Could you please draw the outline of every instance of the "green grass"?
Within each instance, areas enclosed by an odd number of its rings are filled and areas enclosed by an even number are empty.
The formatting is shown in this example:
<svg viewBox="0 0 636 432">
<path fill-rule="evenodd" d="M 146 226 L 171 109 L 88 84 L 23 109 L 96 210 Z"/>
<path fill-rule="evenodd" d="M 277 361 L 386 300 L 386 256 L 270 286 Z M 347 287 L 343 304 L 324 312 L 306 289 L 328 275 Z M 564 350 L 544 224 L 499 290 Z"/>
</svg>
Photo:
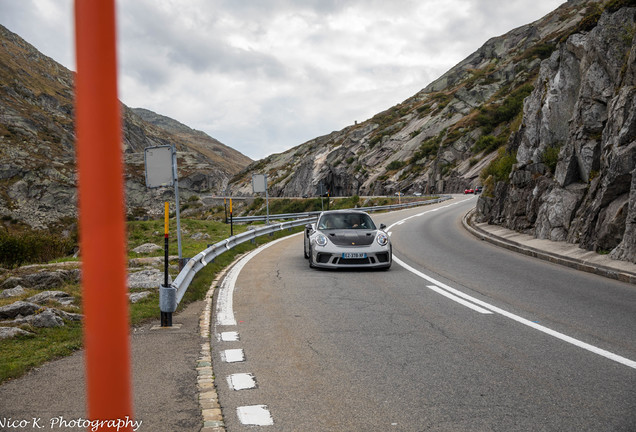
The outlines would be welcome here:
<svg viewBox="0 0 636 432">
<path fill-rule="evenodd" d="M 6 339 L 0 342 L 0 382 L 23 375 L 30 369 L 53 359 L 69 355 L 82 347 L 82 327 L 80 322 L 66 322 L 66 326 L 58 328 L 27 329 L 34 332 L 36 336 L 21 336 L 11 339 Z"/>
</svg>

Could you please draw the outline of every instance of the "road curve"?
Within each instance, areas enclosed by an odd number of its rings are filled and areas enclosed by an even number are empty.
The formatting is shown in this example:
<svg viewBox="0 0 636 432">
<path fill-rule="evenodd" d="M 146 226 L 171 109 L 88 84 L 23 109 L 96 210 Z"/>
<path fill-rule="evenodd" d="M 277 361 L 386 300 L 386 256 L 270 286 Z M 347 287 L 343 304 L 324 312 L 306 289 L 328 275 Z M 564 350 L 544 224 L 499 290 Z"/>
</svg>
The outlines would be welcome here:
<svg viewBox="0 0 636 432">
<path fill-rule="evenodd" d="M 460 226 L 460 218 L 475 202 L 475 198 L 458 197 L 451 202 L 373 216 L 376 221 L 390 225 L 395 257 L 413 272 L 395 263 L 390 271 L 311 271 L 302 255 L 302 238 L 298 235 L 278 242 L 252 257 L 235 276 L 231 298 L 233 322 L 215 319 L 213 357 L 218 393 L 228 431 L 252 430 L 260 422 L 275 431 L 342 431 L 573 430 L 636 430 L 636 369 L 628 362 L 636 360 L 636 290 L 634 286 L 575 271 L 499 249 L 467 234 Z"/>
</svg>

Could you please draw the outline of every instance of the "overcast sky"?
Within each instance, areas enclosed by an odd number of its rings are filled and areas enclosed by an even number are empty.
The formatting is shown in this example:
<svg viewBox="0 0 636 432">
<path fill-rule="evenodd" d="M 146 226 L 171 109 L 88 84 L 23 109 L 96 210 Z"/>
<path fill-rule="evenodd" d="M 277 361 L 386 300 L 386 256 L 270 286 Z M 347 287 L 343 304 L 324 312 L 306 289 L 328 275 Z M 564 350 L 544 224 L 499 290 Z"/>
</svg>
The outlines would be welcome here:
<svg viewBox="0 0 636 432">
<path fill-rule="evenodd" d="M 311 139 L 366 119 L 410 97 L 476 50 L 490 38 L 536 20 L 557 8 L 563 0 L 146 0 L 118 1 L 119 97 L 128 107 L 142 107 L 173 118 L 191 127 L 202 131 L 254 159 L 281 152 Z M 0 0 L 0 23 L 26 40 L 46 55 L 74 70 L 73 2 L 69 0 Z"/>
</svg>

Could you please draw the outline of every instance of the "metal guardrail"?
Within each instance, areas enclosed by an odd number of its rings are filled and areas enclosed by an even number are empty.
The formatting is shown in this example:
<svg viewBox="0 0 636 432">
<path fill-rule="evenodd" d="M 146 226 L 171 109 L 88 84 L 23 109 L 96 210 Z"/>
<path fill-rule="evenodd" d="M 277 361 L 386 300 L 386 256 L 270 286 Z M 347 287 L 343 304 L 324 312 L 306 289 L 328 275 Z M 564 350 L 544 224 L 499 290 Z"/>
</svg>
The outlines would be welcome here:
<svg viewBox="0 0 636 432">
<path fill-rule="evenodd" d="M 438 198 L 401 204 L 396 204 L 380 206 L 366 207 L 360 207 L 355 209 L 368 212 L 402 209 L 416 206 L 435 203 L 447 200 L 451 198 L 449 195 L 443 195 Z M 269 220 L 275 220 L 296 219 L 319 215 L 322 211 L 316 211 L 312 212 L 279 214 L 269 215 Z M 233 217 L 232 220 L 237 223 L 246 222 L 266 221 L 268 215 L 260 215 L 256 216 L 249 216 Z"/>
<path fill-rule="evenodd" d="M 320 212 L 274 215 L 270 215 L 270 219 L 283 218 L 296 218 L 298 220 L 269 225 L 244 232 L 221 241 L 207 248 L 189 260 L 170 286 L 161 285 L 159 304 L 162 313 L 174 313 L 195 275 L 199 271 L 218 256 L 240 244 L 253 240 L 257 237 L 308 224 L 315 221 Z M 370 212 L 388 210 L 394 210 L 441 202 L 453 198 L 447 195 L 436 199 L 402 204 L 371 207 L 357 208 L 359 210 Z M 254 220 L 265 220 L 265 215 L 260 219 Z M 241 222 L 247 222 L 244 218 Z"/>
<path fill-rule="evenodd" d="M 185 293 L 195 275 L 199 271 L 218 256 L 240 244 L 253 240 L 257 237 L 304 225 L 315 221 L 316 217 L 302 219 L 275 224 L 271 224 L 257 229 L 252 229 L 237 235 L 230 237 L 211 246 L 199 253 L 188 261 L 171 285 L 168 286 L 160 285 L 160 298 L 159 302 L 161 312 L 168 313 L 174 312 Z"/>
</svg>

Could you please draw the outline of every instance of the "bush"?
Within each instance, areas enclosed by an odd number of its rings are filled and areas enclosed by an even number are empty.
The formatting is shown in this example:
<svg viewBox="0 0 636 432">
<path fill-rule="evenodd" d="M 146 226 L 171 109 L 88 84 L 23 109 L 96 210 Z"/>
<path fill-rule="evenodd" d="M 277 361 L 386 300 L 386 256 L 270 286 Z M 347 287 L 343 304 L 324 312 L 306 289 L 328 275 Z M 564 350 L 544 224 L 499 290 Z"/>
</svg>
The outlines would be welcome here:
<svg viewBox="0 0 636 432">
<path fill-rule="evenodd" d="M 405 164 L 404 162 L 398 160 L 394 160 L 387 166 L 387 170 L 391 171 L 394 170 L 398 170 L 402 168 Z"/>
<path fill-rule="evenodd" d="M 496 137 L 492 135 L 482 135 L 472 147 L 473 152 L 478 153 L 485 150 L 486 154 L 489 154 L 496 150 L 500 147 L 505 144 L 505 139 L 502 137 Z"/>
<path fill-rule="evenodd" d="M 19 266 L 23 264 L 42 263 L 66 256 L 71 255 L 77 243 L 74 239 L 61 237 L 61 236 L 40 231 L 34 231 L 21 234 L 11 234 L 4 232 L 0 234 L 0 264 L 11 268 Z"/>
<path fill-rule="evenodd" d="M 412 164 L 415 163 L 419 160 L 432 155 L 436 155 L 438 151 L 440 146 L 441 138 L 438 136 L 423 141 L 418 150 L 408 162 Z"/>
<path fill-rule="evenodd" d="M 636 7 L 636 0 L 612 0 L 605 6 L 605 10 L 611 13 L 618 11 L 620 8 L 625 7 Z"/>
<path fill-rule="evenodd" d="M 479 126 L 487 133 L 491 132 L 500 124 L 513 120 L 518 114 L 522 112 L 523 106 L 523 100 L 533 91 L 533 86 L 529 84 L 522 86 L 511 92 L 507 98 L 499 105 L 492 105 L 481 108 L 476 120 Z"/>
<path fill-rule="evenodd" d="M 576 28 L 575 32 L 577 33 L 590 31 L 596 27 L 602 13 L 601 7 L 597 4 L 592 4 L 588 9 L 586 16 L 580 21 Z"/>
<path fill-rule="evenodd" d="M 555 174 L 556 166 L 557 166 L 560 149 L 560 144 L 559 146 L 547 147 L 541 157 L 541 162 L 548 167 L 551 172 Z"/>
<path fill-rule="evenodd" d="M 498 152 L 498 156 L 484 169 L 480 175 L 482 181 L 491 176 L 495 182 L 508 182 L 513 165 L 517 162 L 516 155 L 508 152 L 503 146 Z"/>
</svg>

